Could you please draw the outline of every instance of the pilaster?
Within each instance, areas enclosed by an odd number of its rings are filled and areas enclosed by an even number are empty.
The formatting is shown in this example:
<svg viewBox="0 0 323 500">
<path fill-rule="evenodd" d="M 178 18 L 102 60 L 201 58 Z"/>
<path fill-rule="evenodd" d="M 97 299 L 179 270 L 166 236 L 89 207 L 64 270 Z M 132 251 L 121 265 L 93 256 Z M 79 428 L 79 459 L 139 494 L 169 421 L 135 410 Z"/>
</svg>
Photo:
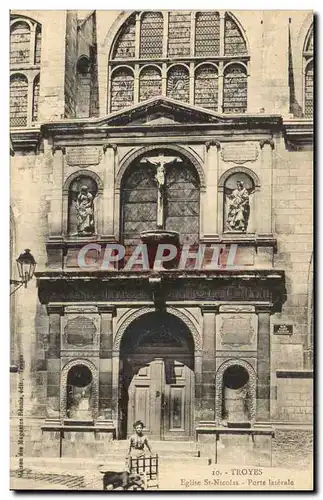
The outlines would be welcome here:
<svg viewBox="0 0 323 500">
<path fill-rule="evenodd" d="M 210 141 L 205 144 L 206 168 L 206 176 L 207 180 L 206 182 L 205 205 L 202 210 L 203 214 L 202 229 L 204 238 L 216 238 L 218 234 L 218 179 L 219 157 L 220 143 L 217 141 Z"/>
<path fill-rule="evenodd" d="M 270 419 L 270 362 L 271 358 L 270 353 L 270 308 L 265 306 L 258 306 L 256 310 L 258 314 L 258 335 L 257 358 L 257 391 L 256 396 L 257 400 L 256 415 L 257 421 L 266 421 Z"/>
<path fill-rule="evenodd" d="M 104 174 L 103 183 L 102 208 L 103 212 L 102 223 L 102 236 L 109 239 L 114 237 L 113 232 L 114 234 L 114 183 L 115 167 L 117 151 L 117 144 L 108 144 L 104 145 L 104 155 L 103 176 Z"/>
</svg>

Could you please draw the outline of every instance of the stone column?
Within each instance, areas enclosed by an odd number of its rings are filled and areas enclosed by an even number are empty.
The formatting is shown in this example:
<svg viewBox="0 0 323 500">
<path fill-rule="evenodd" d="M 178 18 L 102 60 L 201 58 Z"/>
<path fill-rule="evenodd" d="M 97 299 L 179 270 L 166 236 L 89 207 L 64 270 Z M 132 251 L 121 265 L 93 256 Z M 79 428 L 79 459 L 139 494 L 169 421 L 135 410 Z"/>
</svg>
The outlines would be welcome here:
<svg viewBox="0 0 323 500">
<path fill-rule="evenodd" d="M 47 309 L 49 317 L 49 339 L 47 355 L 47 403 L 49 416 L 59 416 L 60 402 L 60 386 L 61 364 L 60 354 L 61 342 L 61 317 L 63 314 L 63 305 L 48 304 Z"/>
<path fill-rule="evenodd" d="M 115 312 L 115 307 L 108 305 L 98 305 L 98 310 L 101 317 L 100 349 L 100 355 L 99 386 L 99 410 L 100 416 L 106 419 L 112 419 L 112 361 L 113 330 L 113 319 Z"/>
<path fill-rule="evenodd" d="M 117 153 L 117 144 L 105 144 L 104 147 L 104 162 L 103 169 L 104 167 L 103 190 L 102 201 L 101 205 L 103 212 L 102 217 L 103 225 L 102 238 L 110 239 L 114 239 L 114 187 L 115 162 L 115 158 Z"/>
<path fill-rule="evenodd" d="M 51 222 L 50 227 L 50 239 L 61 239 L 64 228 L 62 226 L 63 184 L 63 174 L 65 149 L 57 146 L 53 146 L 52 150 L 53 160 L 53 185 L 51 201 L 51 209 L 50 218 Z"/>
<path fill-rule="evenodd" d="M 256 421 L 268 421 L 270 418 L 270 365 L 271 358 L 270 351 L 270 309 L 267 307 L 262 307 L 258 306 L 256 311 L 258 314 L 258 335 L 257 358 L 257 391 L 256 396 L 257 400 L 256 417 Z"/>
<path fill-rule="evenodd" d="M 218 232 L 218 173 L 219 155 L 220 143 L 216 141 L 210 141 L 205 144 L 206 151 L 205 155 L 206 159 L 206 187 L 205 204 L 203 208 L 203 234 L 204 238 L 217 238 Z"/>
<path fill-rule="evenodd" d="M 200 420 L 207 421 L 214 421 L 215 417 L 215 384 L 216 362 L 216 317 L 217 307 L 213 305 L 206 305 L 206 304 L 201 307 L 203 315 L 203 338 L 202 361 L 202 386 Z"/>
<path fill-rule="evenodd" d="M 258 233 L 261 236 L 271 236 L 273 232 L 272 223 L 272 219 L 273 215 L 272 210 L 272 200 L 273 196 L 272 191 L 273 161 L 274 140 L 266 140 L 260 142 L 261 154 L 261 173 L 260 177 L 261 185 L 261 191 L 256 193 L 257 197 L 257 213 L 262 215 L 257 219 Z"/>
</svg>

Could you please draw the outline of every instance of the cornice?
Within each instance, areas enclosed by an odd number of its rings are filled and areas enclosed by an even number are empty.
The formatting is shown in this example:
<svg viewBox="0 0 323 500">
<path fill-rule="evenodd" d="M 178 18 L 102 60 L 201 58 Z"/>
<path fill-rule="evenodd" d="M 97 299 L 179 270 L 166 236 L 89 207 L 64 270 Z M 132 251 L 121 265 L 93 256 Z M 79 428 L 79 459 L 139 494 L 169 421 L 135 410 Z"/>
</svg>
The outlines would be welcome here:
<svg viewBox="0 0 323 500">
<path fill-rule="evenodd" d="M 288 144 L 298 146 L 309 144 L 309 145 L 313 144 L 314 134 L 314 124 L 312 119 L 290 119 L 286 120 L 283 120 L 283 127 L 285 138 Z"/>
<path fill-rule="evenodd" d="M 19 150 L 35 150 L 38 148 L 41 138 L 41 131 L 40 127 L 27 128 L 24 127 L 20 128 L 14 128 L 10 130 L 11 143 L 11 147 L 14 152 L 16 152 Z"/>
</svg>

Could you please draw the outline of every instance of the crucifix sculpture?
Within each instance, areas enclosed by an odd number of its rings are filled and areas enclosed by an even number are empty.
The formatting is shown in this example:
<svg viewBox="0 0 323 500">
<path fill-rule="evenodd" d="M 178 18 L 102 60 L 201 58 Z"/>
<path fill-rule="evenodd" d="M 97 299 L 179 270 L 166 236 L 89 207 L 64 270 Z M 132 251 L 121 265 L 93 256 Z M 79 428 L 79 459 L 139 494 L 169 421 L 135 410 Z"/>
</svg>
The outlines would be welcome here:
<svg viewBox="0 0 323 500">
<path fill-rule="evenodd" d="M 182 162 L 181 158 L 177 157 L 167 156 L 163 155 L 163 153 L 159 153 L 159 155 L 154 157 L 146 157 L 141 160 L 141 162 L 150 164 L 156 167 L 156 173 L 155 177 L 157 184 L 158 188 L 157 209 L 157 229 L 163 229 L 164 215 L 164 192 L 166 169 L 166 165 L 176 161 Z"/>
</svg>

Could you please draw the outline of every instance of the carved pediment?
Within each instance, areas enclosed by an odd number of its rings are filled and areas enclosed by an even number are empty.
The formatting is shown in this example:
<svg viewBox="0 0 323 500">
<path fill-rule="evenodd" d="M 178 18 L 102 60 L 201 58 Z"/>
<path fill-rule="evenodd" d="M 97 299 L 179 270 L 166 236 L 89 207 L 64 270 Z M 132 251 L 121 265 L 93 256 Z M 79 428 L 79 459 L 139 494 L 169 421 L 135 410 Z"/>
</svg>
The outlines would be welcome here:
<svg viewBox="0 0 323 500">
<path fill-rule="evenodd" d="M 148 100 L 144 102 L 113 113 L 104 119 L 104 123 L 109 126 L 138 125 L 158 125 L 187 124 L 192 123 L 196 124 L 211 123 L 222 123 L 227 120 L 221 117 L 212 111 L 202 109 L 193 105 L 187 104 L 168 98 L 159 98 L 161 97 Z M 101 124 L 103 125 L 103 120 Z"/>
</svg>

